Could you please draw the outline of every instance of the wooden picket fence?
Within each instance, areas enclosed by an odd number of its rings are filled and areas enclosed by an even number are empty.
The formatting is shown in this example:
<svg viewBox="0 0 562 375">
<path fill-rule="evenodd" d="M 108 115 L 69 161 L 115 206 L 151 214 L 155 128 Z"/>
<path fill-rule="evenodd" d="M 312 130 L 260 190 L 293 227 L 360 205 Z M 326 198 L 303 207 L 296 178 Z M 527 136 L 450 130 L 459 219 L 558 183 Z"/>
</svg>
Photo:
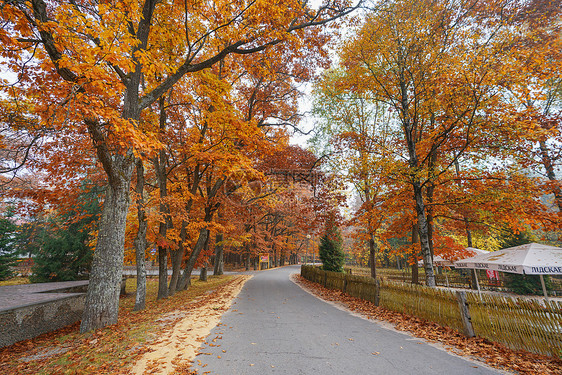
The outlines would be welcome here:
<svg viewBox="0 0 562 375">
<path fill-rule="evenodd" d="M 348 274 L 336 272 L 324 271 L 316 267 L 303 265 L 301 268 L 301 275 L 308 280 L 321 284 L 328 288 L 333 289 L 340 290 L 354 297 L 366 300 L 375 303 L 376 299 L 376 291 L 375 280 L 369 277 L 359 276 L 355 276 Z"/>
<path fill-rule="evenodd" d="M 325 279 L 325 271 L 321 271 L 321 270 L 313 266 L 308 266 L 304 265 L 302 266 L 301 267 L 301 276 L 310 281 L 324 285 Z"/>
<path fill-rule="evenodd" d="M 497 296 L 483 293 L 481 300 L 477 294 L 472 293 L 466 296 L 469 303 L 472 324 L 476 335 L 495 341 L 500 342 L 513 349 L 520 349 L 553 356 L 562 357 L 562 303 L 554 301 L 543 304 L 535 300 Z"/>
<path fill-rule="evenodd" d="M 314 266 L 301 266 L 301 275 L 308 280 L 321 284 L 331 289 L 341 290 L 355 297 L 369 301 L 391 310 L 417 316 L 469 335 L 476 335 L 505 345 L 516 350 L 523 350 L 562 358 L 562 303 L 552 301 L 544 305 L 535 300 L 529 300 L 485 294 L 481 298 L 475 293 L 454 292 L 444 289 L 429 288 L 424 286 L 396 282 L 385 280 L 381 282 L 365 276 L 354 276 L 349 274 L 323 271 Z"/>
<path fill-rule="evenodd" d="M 379 303 L 379 296 L 376 291 L 381 289 L 377 287 L 376 282 L 373 278 L 367 277 L 350 275 L 346 275 L 346 288 L 344 292 L 354 297 L 358 298 L 377 304 Z"/>
<path fill-rule="evenodd" d="M 455 293 L 449 290 L 432 288 L 428 288 L 420 285 L 400 283 L 389 281 L 383 281 L 380 285 L 380 306 L 395 311 L 420 317 L 426 320 L 435 322 L 441 325 L 463 332 L 463 326 L 458 300 Z"/>
</svg>

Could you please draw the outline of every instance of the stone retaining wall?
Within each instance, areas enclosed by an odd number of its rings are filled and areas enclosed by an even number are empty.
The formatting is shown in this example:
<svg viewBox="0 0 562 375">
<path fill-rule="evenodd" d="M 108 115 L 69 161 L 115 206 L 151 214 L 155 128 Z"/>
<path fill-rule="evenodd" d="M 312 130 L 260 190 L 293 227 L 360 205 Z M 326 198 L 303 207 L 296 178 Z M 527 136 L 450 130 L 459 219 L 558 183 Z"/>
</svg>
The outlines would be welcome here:
<svg viewBox="0 0 562 375">
<path fill-rule="evenodd" d="M 32 338 L 44 333 L 53 331 L 60 328 L 73 324 L 81 319 L 82 314 L 84 307 L 85 294 L 73 294 L 53 301 L 50 301 L 19 307 L 9 310 L 0 311 L 0 347 L 7 346 L 19 341 Z"/>
</svg>

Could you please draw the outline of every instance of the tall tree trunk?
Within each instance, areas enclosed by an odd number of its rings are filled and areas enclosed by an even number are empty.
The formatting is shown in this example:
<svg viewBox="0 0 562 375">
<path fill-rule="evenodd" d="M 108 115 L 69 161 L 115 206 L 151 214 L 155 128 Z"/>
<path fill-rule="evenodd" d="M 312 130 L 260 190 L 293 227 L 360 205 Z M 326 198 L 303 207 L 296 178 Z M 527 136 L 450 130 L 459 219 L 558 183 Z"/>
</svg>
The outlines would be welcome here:
<svg viewBox="0 0 562 375">
<path fill-rule="evenodd" d="M 197 260 L 208 239 L 209 234 L 210 232 L 207 227 L 205 227 L 200 229 L 198 239 L 193 249 L 187 262 L 186 267 L 183 274 L 177 289 L 182 290 L 186 289 L 191 283 L 191 275 Z M 214 211 L 212 207 L 206 206 L 205 211 L 204 222 L 209 223 L 213 217 Z M 214 189 L 215 193 L 219 189 Z M 220 187 L 220 183 L 218 186 Z M 215 195 L 213 194 L 211 197 Z"/>
<path fill-rule="evenodd" d="M 166 171 L 167 159 L 166 151 L 160 148 L 159 155 L 154 158 L 153 162 L 156 172 L 158 183 L 160 201 L 159 208 L 161 214 L 164 220 L 159 223 L 159 237 L 160 241 L 166 241 L 167 237 L 167 230 L 172 227 L 169 203 L 167 201 L 168 194 L 167 189 L 167 175 Z M 157 300 L 168 297 L 168 276 L 167 272 L 168 264 L 168 246 L 158 245 L 159 276 L 159 282 Z M 163 132 L 166 128 L 165 96 L 159 97 L 159 123 L 160 131 Z"/>
<path fill-rule="evenodd" d="M 426 209 L 428 228 L 428 235 L 429 247 L 432 263 L 432 268 L 433 270 L 434 248 L 433 244 L 434 222 L 434 203 L 435 181 L 435 172 L 438 156 L 438 146 L 434 145 L 431 149 L 428 158 L 427 191 L 427 200 Z M 430 127 L 432 131 L 436 128 L 436 124 L 435 113 L 432 112 L 430 118 Z"/>
<path fill-rule="evenodd" d="M 547 174 L 547 178 L 551 181 L 552 185 L 552 192 L 555 198 L 555 202 L 560 212 L 562 212 L 562 190 L 560 186 L 560 183 L 556 177 L 555 171 L 552 160 L 550 156 L 548 151 L 548 147 L 545 141 L 541 139 L 540 143 L 540 147 L 542 162 Z"/>
<path fill-rule="evenodd" d="M 413 252 L 412 256 L 413 260 L 412 265 L 412 271 L 411 282 L 414 284 L 419 284 L 419 278 L 417 254 Z M 418 243 L 419 239 L 419 235 L 418 226 L 417 224 L 413 224 L 412 229 L 412 244 L 415 245 Z"/>
<path fill-rule="evenodd" d="M 94 254 L 80 330 L 82 333 L 88 331 L 117 323 L 119 302 L 120 286 L 123 270 L 124 248 L 126 221 L 129 204 L 129 190 L 133 163 L 121 155 L 117 155 L 115 163 L 118 164 L 118 170 L 123 172 L 121 176 L 113 176 L 107 189 L 100 222 L 96 248 Z"/>
<path fill-rule="evenodd" d="M 135 189 L 138 197 L 137 205 L 138 227 L 137 235 L 134 241 L 136 260 L 136 285 L 137 283 L 134 311 L 139 311 L 145 309 L 146 295 L 146 276 L 145 253 L 147 245 L 146 235 L 147 231 L 147 220 L 144 205 L 145 205 L 144 192 L 144 169 L 142 159 L 137 159 L 136 164 L 137 181 Z"/>
<path fill-rule="evenodd" d="M 178 245 L 178 249 L 177 257 L 174 257 L 172 264 L 173 269 L 168 291 L 170 294 L 174 294 L 178 290 L 185 290 L 189 284 L 190 286 L 190 278 L 186 279 L 180 277 L 182 260 L 187 250 L 184 245 L 187 239 L 187 227 L 188 221 L 182 220 L 180 235 L 180 242 Z M 192 184 L 190 188 L 190 193 L 194 196 L 198 190 L 201 179 L 200 169 L 201 165 L 197 164 L 194 170 Z M 191 211 L 193 200 L 191 197 L 185 205 L 185 211 L 188 216 Z M 203 135 L 207 126 L 206 125 L 204 126 Z M 186 270 L 184 270 L 184 277 L 185 275 Z M 189 278 L 191 275 L 189 272 Z"/>
<path fill-rule="evenodd" d="M 215 254 L 214 271 L 214 275 L 223 275 L 224 271 L 224 247 L 222 243 L 223 239 L 223 235 L 222 233 L 218 233 L 216 234 L 215 243 Z"/>
<path fill-rule="evenodd" d="M 469 224 L 470 224 L 469 220 L 467 216 L 463 214 L 464 224 L 465 222 L 465 228 L 467 236 L 467 246 L 469 247 L 473 247 L 472 238 L 472 237 Z M 469 272 L 470 276 L 471 284 L 472 289 L 477 290 L 477 283 L 476 276 L 474 272 Z M 460 168 L 457 158 L 454 163 L 457 176 L 459 178 L 458 182 L 458 186 L 462 188 L 462 184 L 460 180 Z"/>
<path fill-rule="evenodd" d="M 433 263 L 434 255 L 433 238 L 434 224 L 434 219 L 432 211 L 433 210 L 428 207 L 427 214 L 428 236 L 429 247 L 430 251 L 430 255 Z M 428 203 L 431 204 L 433 203 L 433 191 L 434 187 L 431 183 L 429 187 L 428 185 Z"/>
<path fill-rule="evenodd" d="M 182 220 L 182 224 L 180 232 L 180 240 L 178 244 L 178 249 L 171 252 L 172 258 L 172 274 L 169 285 L 168 290 L 168 295 L 170 296 L 174 295 L 177 289 L 178 283 L 180 277 L 181 271 L 181 265 L 182 261 L 185 251 L 184 243 L 188 234 L 186 232 L 187 222 Z"/>
<path fill-rule="evenodd" d="M 167 286 L 168 282 L 168 273 L 167 275 L 168 267 L 167 268 L 168 261 L 167 252 L 167 248 L 162 246 L 158 246 L 158 274 L 159 278 L 157 300 L 168 297 L 168 290 Z"/>
<path fill-rule="evenodd" d="M 417 153 L 416 142 L 418 124 L 416 117 L 411 117 L 410 108 L 409 77 L 407 79 L 405 71 L 401 71 L 401 80 L 400 84 L 401 96 L 401 113 L 403 114 L 402 125 L 408 151 L 409 162 L 409 168 L 411 172 L 411 182 L 412 186 L 420 238 L 421 251 L 424 261 L 424 268 L 426 272 L 426 285 L 432 288 L 436 286 L 434 277 L 428 225 L 425 206 L 423 196 L 423 187 L 418 175 L 420 167 Z"/>
<path fill-rule="evenodd" d="M 369 257 L 368 261 L 372 278 L 376 280 L 376 252 L 374 235 L 375 235 L 370 214 L 368 218 L 367 228 L 369 233 Z M 366 180 L 364 186 L 365 203 L 367 204 L 367 209 L 371 209 L 371 201 L 372 199 L 371 194 L 371 190 Z"/>
<path fill-rule="evenodd" d="M 190 284 L 190 280 L 192 271 L 201 251 L 207 242 L 210 230 L 206 227 L 200 229 L 198 239 L 191 253 L 186 265 L 178 290 L 186 289 Z M 212 201 L 224 183 L 224 178 L 220 178 L 211 186 L 211 178 L 208 174 L 207 183 L 207 205 L 205 209 L 204 223 L 210 223 L 216 210 L 220 207 L 220 204 L 214 203 Z"/>
<path fill-rule="evenodd" d="M 470 228 L 470 222 L 468 217 L 464 214 L 463 213 L 463 218 L 465 225 L 466 234 L 467 240 L 467 247 L 473 247 L 472 236 Z M 459 164 L 458 159 L 455 159 L 454 163 L 457 176 L 458 180 L 458 186 L 462 188 L 462 184 L 460 180 L 460 168 Z"/>
<path fill-rule="evenodd" d="M 369 240 L 369 259 L 371 275 L 372 278 L 376 279 L 376 253 L 375 242 L 373 234 L 371 232 Z"/>
<path fill-rule="evenodd" d="M 134 167 L 134 159 L 132 149 L 128 150 L 125 154 L 116 154 L 112 152 L 104 129 L 98 120 L 91 118 L 87 116 L 84 120 L 96 151 L 97 156 L 108 178 L 108 188 L 104 202 L 101 221 L 99 225 L 97 242 L 95 250 L 80 330 L 84 332 L 117 323 L 120 287 L 123 267 L 126 221 L 130 200 L 129 196 L 131 179 Z M 135 60 L 134 72 L 130 72 L 124 93 L 122 118 L 137 124 L 140 119 L 139 91 L 142 68 L 141 63 L 137 60 L 138 56 L 137 51 L 146 49 L 156 1 L 148 0 L 144 2 L 136 34 L 139 42 L 133 49 L 132 54 Z M 51 58 L 56 62 L 60 55 L 50 53 Z M 43 35 L 44 38 L 53 37 L 49 35 Z M 66 77 L 65 80 L 72 80 L 72 77 Z"/>
<path fill-rule="evenodd" d="M 426 275 L 426 285 L 430 287 L 436 287 L 435 279 L 433 269 L 433 263 L 429 238 L 429 228 L 425 212 L 425 207 L 423 201 L 422 189 L 419 182 L 414 182 L 414 192 L 419 230 L 420 239 L 422 255 L 424 262 L 424 268 Z"/>
<path fill-rule="evenodd" d="M 427 192 L 427 203 L 426 208 L 428 228 L 428 236 L 429 246 L 432 262 L 433 263 L 434 256 L 433 239 L 434 219 L 433 210 L 434 196 L 435 186 L 434 181 L 435 167 L 437 160 L 437 151 L 434 149 L 432 149 L 429 156 Z M 431 121 L 434 127 L 434 116 L 432 113 Z"/>
<path fill-rule="evenodd" d="M 172 273 L 168 287 L 168 296 L 174 295 L 177 289 L 177 282 L 179 278 L 181 271 L 181 264 L 183 256 L 183 246 L 176 250 L 170 251 L 170 255 L 172 264 Z"/>
<path fill-rule="evenodd" d="M 188 260 L 178 288 L 178 290 L 182 290 L 187 289 L 188 286 L 191 285 L 191 275 L 195 264 L 198 258 L 201 251 L 204 247 L 206 241 L 209 235 L 209 230 L 206 228 L 201 228 L 199 232 L 199 237 Z"/>
<path fill-rule="evenodd" d="M 245 261 L 245 270 L 248 271 L 250 270 L 250 245 L 251 244 L 247 243 L 245 245 L 246 254 Z"/>
<path fill-rule="evenodd" d="M 204 252 L 208 254 L 210 239 L 210 230 L 207 234 L 203 247 Z M 208 264 L 206 260 L 203 266 L 204 268 L 208 268 Z"/>
</svg>

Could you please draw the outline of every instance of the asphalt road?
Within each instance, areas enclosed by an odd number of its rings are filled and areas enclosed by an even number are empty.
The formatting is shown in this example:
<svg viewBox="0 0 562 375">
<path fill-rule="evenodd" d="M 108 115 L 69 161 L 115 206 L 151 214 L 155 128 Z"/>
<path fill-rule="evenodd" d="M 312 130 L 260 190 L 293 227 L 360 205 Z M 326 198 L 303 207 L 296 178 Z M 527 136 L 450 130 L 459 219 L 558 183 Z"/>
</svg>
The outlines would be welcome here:
<svg viewBox="0 0 562 375">
<path fill-rule="evenodd" d="M 450 354 L 419 339 L 384 327 L 378 323 L 355 316 L 309 294 L 289 280 L 289 275 L 300 271 L 300 266 L 291 266 L 257 273 L 248 281 L 228 312 L 223 317 L 221 322 L 207 338 L 200 355 L 196 357 L 194 365 L 199 374 L 218 374 L 225 375 L 248 374 L 319 374 L 323 375 L 340 374 L 448 374 L 499 374 L 499 372 L 472 361 Z"/>
</svg>

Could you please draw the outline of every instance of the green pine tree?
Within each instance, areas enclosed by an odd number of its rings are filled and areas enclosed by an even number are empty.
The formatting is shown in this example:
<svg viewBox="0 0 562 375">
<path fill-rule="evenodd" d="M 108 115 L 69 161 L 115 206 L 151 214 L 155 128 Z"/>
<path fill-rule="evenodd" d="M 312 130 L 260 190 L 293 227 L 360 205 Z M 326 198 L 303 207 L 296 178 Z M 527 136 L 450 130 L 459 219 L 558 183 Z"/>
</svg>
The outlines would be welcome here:
<svg viewBox="0 0 562 375">
<path fill-rule="evenodd" d="M 94 229 L 101 210 L 96 192 L 89 192 L 81 195 L 79 205 L 72 211 L 51 219 L 46 223 L 46 227 L 39 239 L 40 247 L 34 259 L 33 275 L 29 278 L 33 282 L 69 281 L 87 278 L 91 267 L 93 251 L 88 244 L 91 230 Z M 77 221 L 76 217 L 81 217 Z"/>
<path fill-rule="evenodd" d="M 19 236 L 17 245 L 18 249 L 18 253 L 25 257 L 32 258 L 39 253 L 46 230 L 47 224 L 43 215 L 38 215 L 27 219 L 29 220 L 19 226 Z"/>
<path fill-rule="evenodd" d="M 0 216 L 0 280 L 5 280 L 13 276 L 12 268 L 16 263 L 16 258 L 17 248 L 15 245 L 17 241 L 18 233 L 18 228 L 13 219 L 13 213 L 11 209 L 10 209 L 2 216 Z"/>
<path fill-rule="evenodd" d="M 321 238 L 319 248 L 319 256 L 323 264 L 322 269 L 328 271 L 343 272 L 343 268 L 345 259 L 345 255 L 342 248 L 342 238 L 338 227 L 335 221 L 335 215 L 330 215 L 326 223 L 325 233 Z"/>
</svg>

